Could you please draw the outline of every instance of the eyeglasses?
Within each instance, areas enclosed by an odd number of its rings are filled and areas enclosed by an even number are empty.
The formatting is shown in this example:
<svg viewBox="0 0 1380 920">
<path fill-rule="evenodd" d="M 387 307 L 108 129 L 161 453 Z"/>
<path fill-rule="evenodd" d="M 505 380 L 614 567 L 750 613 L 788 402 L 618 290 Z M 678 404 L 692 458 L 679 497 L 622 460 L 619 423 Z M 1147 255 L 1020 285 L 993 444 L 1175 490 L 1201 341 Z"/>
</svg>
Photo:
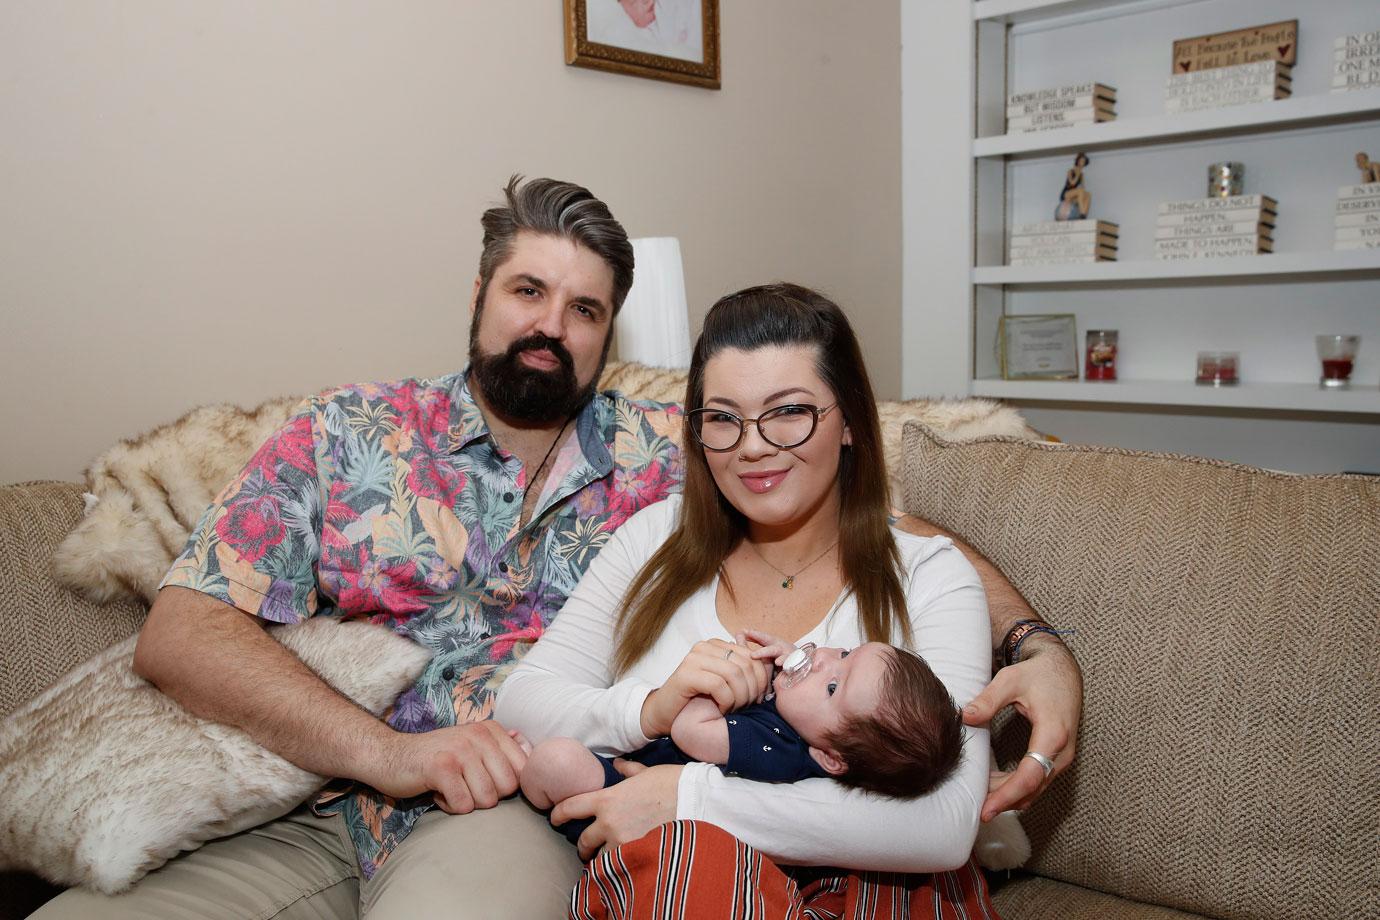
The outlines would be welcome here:
<svg viewBox="0 0 1380 920">
<path fill-rule="evenodd" d="M 755 424 L 760 435 L 767 443 L 782 449 L 797 447 L 811 438 L 821 418 L 839 404 L 834 404 L 822 408 L 807 404 L 792 404 L 773 408 L 754 419 L 746 419 L 726 410 L 714 408 L 700 408 L 687 413 L 691 430 L 700 444 L 708 450 L 721 452 L 733 450 L 742 442 L 748 422 Z"/>
</svg>

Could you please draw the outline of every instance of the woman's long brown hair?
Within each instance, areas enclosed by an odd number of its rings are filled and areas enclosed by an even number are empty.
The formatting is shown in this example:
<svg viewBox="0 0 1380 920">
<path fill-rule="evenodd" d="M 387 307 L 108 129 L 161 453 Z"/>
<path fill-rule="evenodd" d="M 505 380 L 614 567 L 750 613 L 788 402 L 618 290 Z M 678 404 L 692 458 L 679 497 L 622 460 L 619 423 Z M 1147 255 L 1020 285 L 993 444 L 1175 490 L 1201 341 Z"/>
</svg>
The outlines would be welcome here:
<svg viewBox="0 0 1380 920">
<path fill-rule="evenodd" d="M 900 575 L 900 557 L 888 524 L 887 476 L 875 399 L 855 335 L 841 309 L 823 295 L 797 285 L 781 283 L 748 288 L 720 299 L 709 311 L 692 356 L 685 403 L 687 411 L 703 406 L 705 365 L 722 350 L 734 348 L 750 352 L 768 346 L 809 346 L 815 350 L 817 374 L 835 392 L 853 443 L 842 447 L 838 477 L 840 486 L 839 555 L 844 584 L 855 596 L 863 631 L 869 641 L 891 642 L 898 632 L 907 645 L 912 637 Z M 703 449 L 687 431 L 682 509 L 675 530 L 631 582 L 618 613 L 614 671 L 621 674 L 651 648 L 674 614 L 698 590 L 710 583 L 730 552 L 747 533 L 747 520 L 719 492 L 706 462 Z"/>
</svg>

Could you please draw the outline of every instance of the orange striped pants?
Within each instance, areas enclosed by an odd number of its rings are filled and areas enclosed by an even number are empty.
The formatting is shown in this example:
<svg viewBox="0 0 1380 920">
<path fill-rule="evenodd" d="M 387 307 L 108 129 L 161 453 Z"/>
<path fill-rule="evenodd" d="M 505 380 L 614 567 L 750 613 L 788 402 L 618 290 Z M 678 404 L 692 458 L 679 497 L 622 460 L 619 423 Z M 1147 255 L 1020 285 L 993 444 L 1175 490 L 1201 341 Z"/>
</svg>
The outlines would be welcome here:
<svg viewBox="0 0 1380 920">
<path fill-rule="evenodd" d="M 839 870 L 808 870 L 795 879 L 754 849 L 716 826 L 696 821 L 678 821 L 661 826 L 640 839 L 601 854 L 588 864 L 573 894 L 570 915 L 573 920 L 676 920 L 680 918 L 724 920 L 996 920 L 997 914 L 990 901 L 985 881 L 974 862 L 952 872 L 917 874 L 877 872 L 850 873 Z"/>
</svg>

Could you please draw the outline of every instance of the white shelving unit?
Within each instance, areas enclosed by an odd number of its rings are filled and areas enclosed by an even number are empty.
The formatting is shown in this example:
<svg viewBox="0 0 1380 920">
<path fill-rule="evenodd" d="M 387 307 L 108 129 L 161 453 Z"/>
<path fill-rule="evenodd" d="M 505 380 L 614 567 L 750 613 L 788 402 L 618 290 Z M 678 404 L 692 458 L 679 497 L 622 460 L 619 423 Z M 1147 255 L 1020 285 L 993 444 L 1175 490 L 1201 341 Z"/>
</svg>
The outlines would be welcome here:
<svg viewBox="0 0 1380 920">
<path fill-rule="evenodd" d="M 1336 187 L 1357 180 L 1348 160 L 1359 149 L 1380 157 L 1380 90 L 1328 93 L 1333 37 L 1380 27 L 1380 6 L 1331 0 L 1301 6 L 1292 0 L 980 0 L 971 4 L 974 78 L 971 147 L 973 257 L 969 264 L 972 357 L 967 392 L 996 398 L 1105 407 L 1194 407 L 1247 412 L 1267 410 L 1328 416 L 1380 414 L 1380 251 L 1333 252 L 1331 217 Z M 1295 18 L 1301 23 L 1292 99 L 1171 116 L 1160 113 L 1172 39 Z M 1247 193 L 1266 193 L 1281 200 L 1274 254 L 1192 262 L 1162 262 L 1151 259 L 1155 203 L 1204 194 L 1207 164 L 1228 158 L 1247 163 Z M 1001 380 L 995 345 L 1002 315 L 1076 313 L 1080 340 L 1086 328 L 1120 328 L 1119 383 Z M 1050 218 L 1064 172 L 1075 151 L 1095 152 L 1085 178 L 1093 196 L 1092 216 L 1121 224 L 1121 262 L 1009 268 L 1004 263 L 1009 224 Z M 1118 118 L 1115 122 L 1028 134 L 1003 134 L 1006 93 L 1086 81 L 1118 86 Z M 1321 391 L 1311 335 L 1343 331 L 1363 334 L 1362 353 L 1351 391 Z M 1244 381 L 1237 387 L 1198 387 L 1190 379 L 1196 350 L 1242 351 Z"/>
</svg>

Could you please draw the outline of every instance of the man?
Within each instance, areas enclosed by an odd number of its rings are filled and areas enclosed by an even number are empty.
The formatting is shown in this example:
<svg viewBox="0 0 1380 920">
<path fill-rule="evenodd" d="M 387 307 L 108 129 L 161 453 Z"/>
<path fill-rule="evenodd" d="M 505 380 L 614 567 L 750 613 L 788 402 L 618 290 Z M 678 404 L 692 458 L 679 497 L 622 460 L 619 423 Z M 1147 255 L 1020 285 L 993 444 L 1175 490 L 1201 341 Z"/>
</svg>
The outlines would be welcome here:
<svg viewBox="0 0 1380 920">
<path fill-rule="evenodd" d="M 246 730 L 261 744 L 312 773 L 343 778 L 320 798 L 285 818 L 178 857 L 115 899 L 72 890 L 44 907 L 38 917 L 413 917 L 438 908 L 449 916 L 560 917 L 581 867 L 572 849 L 513 794 L 525 759 L 523 745 L 486 716 L 516 646 L 539 636 L 611 531 L 634 513 L 679 488 L 678 409 L 592 392 L 609 347 L 612 321 L 632 283 L 632 250 L 625 233 L 603 203 L 579 186 L 541 178 L 520 184 L 516 176 L 505 189 L 506 205 L 485 212 L 483 250 L 473 292 L 468 371 L 445 378 L 347 387 L 306 401 L 213 503 L 167 577 L 140 637 L 134 668 L 193 713 Z M 336 693 L 262 631 L 267 622 L 293 622 L 321 612 L 385 621 L 435 651 L 434 660 L 385 721 L 375 719 Z M 994 708 L 1015 700 L 1041 713 L 1040 693 L 1055 688 L 1057 717 L 1036 721 L 1063 765 L 1071 758 L 1077 703 L 1020 664 Z M 1038 792 L 1040 768 L 1034 767 L 1002 787 L 1014 798 Z M 992 609 L 1029 613 L 1019 598 L 1005 607 L 997 594 Z M 610 842 L 621 842 L 616 819 L 609 815 Z"/>
</svg>

